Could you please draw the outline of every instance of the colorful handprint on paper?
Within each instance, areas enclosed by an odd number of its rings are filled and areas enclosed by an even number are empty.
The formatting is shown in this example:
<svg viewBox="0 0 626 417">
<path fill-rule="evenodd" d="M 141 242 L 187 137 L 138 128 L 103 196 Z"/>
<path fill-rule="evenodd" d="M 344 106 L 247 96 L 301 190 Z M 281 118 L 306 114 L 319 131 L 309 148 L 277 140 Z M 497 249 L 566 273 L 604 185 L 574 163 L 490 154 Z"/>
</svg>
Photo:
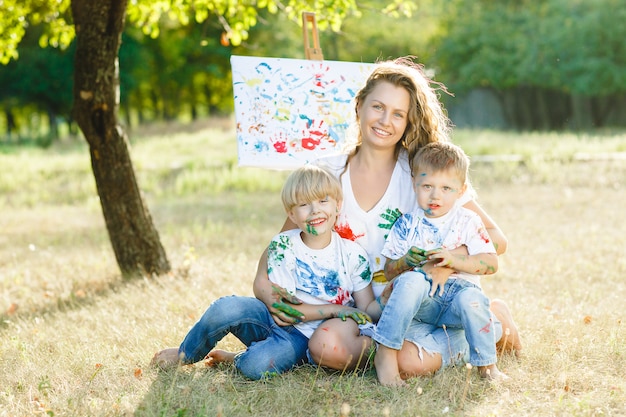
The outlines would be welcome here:
<svg viewBox="0 0 626 417">
<path fill-rule="evenodd" d="M 339 152 L 345 143 L 347 130 L 354 121 L 354 96 L 373 68 L 373 64 L 332 61 L 320 61 L 274 58 L 231 56 L 237 134 L 239 165 L 286 169 L 291 169 L 327 154 Z"/>
</svg>

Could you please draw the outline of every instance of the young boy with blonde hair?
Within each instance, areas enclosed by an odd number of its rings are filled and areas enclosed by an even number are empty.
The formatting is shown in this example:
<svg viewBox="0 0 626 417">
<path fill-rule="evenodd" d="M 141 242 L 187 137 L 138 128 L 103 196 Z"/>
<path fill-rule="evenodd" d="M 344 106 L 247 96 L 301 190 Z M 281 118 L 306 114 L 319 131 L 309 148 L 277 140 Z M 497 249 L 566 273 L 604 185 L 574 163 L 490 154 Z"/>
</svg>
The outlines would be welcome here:
<svg viewBox="0 0 626 417">
<path fill-rule="evenodd" d="M 184 364 L 192 364 L 206 358 L 209 366 L 222 362 L 234 362 L 237 369 L 250 379 L 260 379 L 284 372 L 299 364 L 308 362 L 308 341 L 314 331 L 324 319 L 334 318 L 354 320 L 356 332 L 371 327 L 371 319 L 366 310 L 378 311 L 370 284 L 371 274 L 366 252 L 358 244 L 340 237 L 333 229 L 342 201 L 342 189 L 338 179 L 325 169 L 310 164 L 291 172 L 282 190 L 282 200 L 286 213 L 298 229 L 283 231 L 273 238 L 268 249 L 268 274 L 271 281 L 289 291 L 292 296 L 291 303 L 277 303 L 273 307 L 299 319 L 297 324 L 285 326 L 278 326 L 264 303 L 253 297 L 230 296 L 220 298 L 211 304 L 202 317 L 190 330 L 179 347 L 166 349 L 154 354 L 153 363 L 163 368 Z M 213 348 L 230 332 L 248 347 L 244 350 L 236 353 Z"/>
</svg>

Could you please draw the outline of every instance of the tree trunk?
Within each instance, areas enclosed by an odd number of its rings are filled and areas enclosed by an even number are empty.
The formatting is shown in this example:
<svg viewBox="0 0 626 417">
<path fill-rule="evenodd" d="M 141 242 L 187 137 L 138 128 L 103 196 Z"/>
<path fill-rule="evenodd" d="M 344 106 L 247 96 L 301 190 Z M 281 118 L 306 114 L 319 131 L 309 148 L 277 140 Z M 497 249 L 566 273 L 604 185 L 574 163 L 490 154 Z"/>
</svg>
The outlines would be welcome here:
<svg viewBox="0 0 626 417">
<path fill-rule="evenodd" d="M 89 145 L 92 167 L 107 229 L 118 264 L 124 277 L 131 277 L 143 274 L 160 274 L 170 271 L 170 265 L 147 207 L 144 203 L 137 183 L 130 157 L 126 134 L 118 122 L 119 96 L 118 53 L 124 26 L 127 0 L 72 0 L 71 6 L 76 32 L 76 44 L 74 94 L 74 116 Z"/>
</svg>

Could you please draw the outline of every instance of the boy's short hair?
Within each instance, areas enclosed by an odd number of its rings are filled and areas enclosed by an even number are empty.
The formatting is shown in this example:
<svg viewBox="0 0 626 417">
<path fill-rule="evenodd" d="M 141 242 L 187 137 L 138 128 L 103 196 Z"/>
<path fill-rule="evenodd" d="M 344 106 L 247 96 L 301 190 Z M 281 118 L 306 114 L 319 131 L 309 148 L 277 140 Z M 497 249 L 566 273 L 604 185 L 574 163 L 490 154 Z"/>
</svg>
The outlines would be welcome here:
<svg viewBox="0 0 626 417">
<path fill-rule="evenodd" d="M 470 164 L 469 158 L 459 146 L 449 142 L 434 142 L 425 145 L 420 148 L 414 157 L 412 163 L 413 170 L 411 175 L 415 177 L 419 176 L 420 172 L 426 170 L 431 170 L 436 172 L 445 171 L 450 169 L 454 170 L 462 184 L 466 183 Z"/>
<path fill-rule="evenodd" d="M 328 169 L 314 165 L 305 165 L 293 171 L 288 177 L 283 187 L 281 195 L 282 200 L 285 210 L 289 211 L 295 206 L 302 203 L 308 203 L 328 197 L 334 198 L 337 201 L 341 201 L 343 197 L 341 183 Z"/>
</svg>

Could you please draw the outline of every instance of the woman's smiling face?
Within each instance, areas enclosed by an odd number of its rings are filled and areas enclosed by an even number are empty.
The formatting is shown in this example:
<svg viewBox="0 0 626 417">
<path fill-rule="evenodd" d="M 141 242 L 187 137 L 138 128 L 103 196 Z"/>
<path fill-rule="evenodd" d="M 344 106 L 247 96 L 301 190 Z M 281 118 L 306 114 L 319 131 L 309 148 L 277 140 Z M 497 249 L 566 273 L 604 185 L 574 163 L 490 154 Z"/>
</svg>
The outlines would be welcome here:
<svg viewBox="0 0 626 417">
<path fill-rule="evenodd" d="M 401 139 L 406 129 L 408 122 L 408 114 L 410 103 L 410 97 L 408 92 L 405 88 L 394 85 L 386 81 L 381 81 L 374 88 L 365 99 L 358 109 L 359 125 L 362 141 L 365 146 L 371 145 L 377 147 L 394 147 Z"/>
</svg>

